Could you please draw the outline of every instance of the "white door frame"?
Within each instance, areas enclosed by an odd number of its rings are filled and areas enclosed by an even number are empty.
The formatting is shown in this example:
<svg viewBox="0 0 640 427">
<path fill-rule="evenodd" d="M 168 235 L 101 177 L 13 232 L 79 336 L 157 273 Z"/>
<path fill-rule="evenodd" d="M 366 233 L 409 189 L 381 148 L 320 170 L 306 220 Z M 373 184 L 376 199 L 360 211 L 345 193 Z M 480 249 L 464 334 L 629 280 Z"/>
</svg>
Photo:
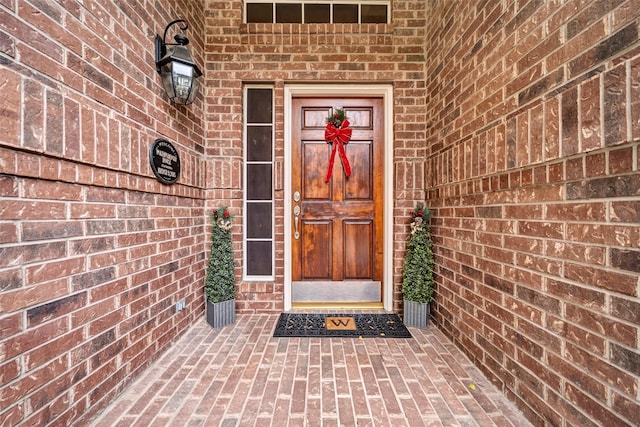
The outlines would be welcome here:
<svg viewBox="0 0 640 427">
<path fill-rule="evenodd" d="M 284 189 L 284 258 L 285 262 L 284 275 L 284 310 L 289 312 L 292 308 L 292 276 L 291 265 L 292 249 L 291 245 L 292 227 L 292 185 L 291 180 L 292 160 L 290 155 L 292 146 L 291 136 L 292 98 L 297 97 L 317 96 L 326 97 L 346 97 L 351 96 L 383 98 L 384 110 L 384 200 L 383 243 L 384 248 L 383 271 L 383 308 L 387 311 L 393 311 L 393 145 L 393 87 L 389 84 L 333 84 L 286 84 L 284 90 L 284 172 L 285 176 Z"/>
</svg>

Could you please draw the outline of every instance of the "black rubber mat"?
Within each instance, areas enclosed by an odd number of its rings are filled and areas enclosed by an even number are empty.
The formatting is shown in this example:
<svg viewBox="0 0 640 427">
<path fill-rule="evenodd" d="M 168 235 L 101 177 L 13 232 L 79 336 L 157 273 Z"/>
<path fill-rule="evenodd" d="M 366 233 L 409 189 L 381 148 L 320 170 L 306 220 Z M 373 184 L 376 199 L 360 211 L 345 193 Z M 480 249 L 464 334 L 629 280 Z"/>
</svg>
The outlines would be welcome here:
<svg viewBox="0 0 640 427">
<path fill-rule="evenodd" d="M 279 318 L 273 336 L 278 337 L 318 337 L 393 338 L 411 338 L 412 336 L 397 314 L 318 314 L 282 313 Z M 349 328 L 355 323 L 355 330 Z"/>
</svg>

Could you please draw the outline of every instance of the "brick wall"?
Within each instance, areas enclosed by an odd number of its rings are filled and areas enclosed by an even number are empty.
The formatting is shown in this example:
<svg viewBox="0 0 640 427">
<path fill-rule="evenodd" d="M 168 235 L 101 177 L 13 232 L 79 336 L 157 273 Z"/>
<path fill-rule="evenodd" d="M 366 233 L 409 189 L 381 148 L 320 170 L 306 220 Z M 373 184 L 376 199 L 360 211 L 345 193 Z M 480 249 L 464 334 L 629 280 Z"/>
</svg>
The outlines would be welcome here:
<svg viewBox="0 0 640 427">
<path fill-rule="evenodd" d="M 394 146 L 395 190 L 397 217 L 394 240 L 405 243 L 407 233 L 407 215 L 417 201 L 424 200 L 424 181 L 422 174 L 425 151 L 425 67 L 424 45 L 426 14 L 424 0 L 392 2 L 392 24 L 311 24 L 302 26 L 294 24 L 242 24 L 242 0 L 222 1 L 210 0 L 205 3 L 206 80 L 207 94 L 206 124 L 206 150 L 215 165 L 207 176 L 207 210 L 222 204 L 233 206 L 237 224 L 242 223 L 242 92 L 244 83 L 272 83 L 275 90 L 275 161 L 284 161 L 284 82 L 394 83 Z M 284 291 L 284 227 L 280 222 L 276 228 L 276 276 L 273 282 L 242 282 L 240 266 L 237 270 L 239 293 L 237 308 L 240 312 L 279 312 L 283 309 Z M 395 300 L 401 300 L 399 288 L 404 244 L 395 247 Z M 242 236 L 240 227 L 235 227 L 236 266 L 241 265 Z M 284 191 L 275 191 L 276 218 L 284 217 Z"/>
<path fill-rule="evenodd" d="M 537 425 L 640 425 L 639 381 L 640 375 L 639 329 L 640 325 L 640 181 L 638 148 L 640 137 L 640 54 L 638 2 L 566 1 L 451 1 L 429 2 L 427 32 L 427 157 L 425 165 L 429 205 L 435 209 L 434 233 L 438 280 L 435 321 Z"/>
<path fill-rule="evenodd" d="M 0 183 L 0 415 L 0 425 L 69 425 L 76 421 L 81 425 L 164 351 L 186 328 L 203 315 L 204 219 L 204 146 L 203 99 L 188 108 L 168 105 L 153 63 L 153 37 L 164 30 L 166 24 L 177 17 L 187 18 L 192 26 L 187 34 L 202 65 L 203 15 L 196 2 L 186 2 L 69 1 L 58 2 L 0 1 Z M 149 145 L 161 135 L 174 142 L 180 153 L 183 171 L 179 182 L 171 187 L 160 184 L 151 174 L 148 157 Z M 186 297 L 187 311 L 174 315 L 174 303 Z"/>
<path fill-rule="evenodd" d="M 230 205 L 240 225 L 242 217 L 242 88 L 244 82 L 273 83 L 276 97 L 276 159 L 283 160 L 283 98 L 285 81 L 395 82 L 396 194 L 414 199 L 397 205 L 402 213 L 424 197 L 423 178 L 416 179 L 425 154 L 424 1 L 394 2 L 393 25 L 313 25 L 302 35 L 292 25 L 242 25 L 242 1 L 194 1 L 127 2 L 113 1 L 19 2 L 0 0 L 0 86 L 3 92 L 0 129 L 0 417 L 5 425 L 83 424 L 118 393 L 192 323 L 203 317 L 202 287 L 208 235 L 207 212 L 221 204 Z M 167 104 L 153 64 L 153 37 L 177 17 L 188 19 L 191 51 L 206 72 L 203 97 L 187 108 Z M 276 280 L 272 283 L 238 283 L 240 312 L 275 312 L 283 308 L 283 228 L 278 226 Z M 162 186 L 148 168 L 148 146 L 161 135 L 178 146 L 183 168 L 178 184 Z M 234 236 L 239 280 L 241 276 L 242 229 L 236 226 Z M 175 302 L 186 297 L 187 310 L 174 315 Z M 276 193 L 276 214 L 283 216 L 283 193 Z M 407 235 L 402 219 L 395 238 L 403 240 Z M 396 259 L 401 260 L 403 247 L 396 247 Z"/>
<path fill-rule="evenodd" d="M 436 322 L 538 425 L 638 424 L 640 360 L 638 349 L 640 249 L 639 104 L 640 56 L 637 4 L 631 1 L 392 1 L 393 25 L 309 25 L 302 34 L 296 25 L 243 25 L 241 0 L 132 2 L 100 1 L 33 2 L 0 0 L 0 87 L 4 96 L 0 119 L 0 418 L 6 424 L 83 424 L 204 313 L 202 287 L 207 238 L 207 212 L 221 204 L 229 205 L 242 223 L 242 89 L 245 82 L 273 83 L 276 103 L 276 160 L 283 160 L 284 83 L 288 81 L 392 82 L 394 86 L 394 255 L 395 309 L 400 310 L 399 287 L 409 211 L 425 197 L 435 212 L 434 233 L 439 278 L 434 314 Z M 203 96 L 188 108 L 168 105 L 153 64 L 153 37 L 175 18 L 187 18 L 191 50 L 206 72 Z M 276 281 L 238 284 L 240 312 L 275 312 L 283 309 L 283 227 L 276 228 Z M 148 147 L 157 136 L 168 137 L 179 148 L 184 172 L 176 185 L 164 186 L 154 179 L 148 167 Z M 242 229 L 233 228 L 239 279 L 241 270 Z M 276 214 L 282 218 L 284 193 L 276 191 Z M 174 315 L 174 302 L 186 297 L 187 310 Z"/>
</svg>

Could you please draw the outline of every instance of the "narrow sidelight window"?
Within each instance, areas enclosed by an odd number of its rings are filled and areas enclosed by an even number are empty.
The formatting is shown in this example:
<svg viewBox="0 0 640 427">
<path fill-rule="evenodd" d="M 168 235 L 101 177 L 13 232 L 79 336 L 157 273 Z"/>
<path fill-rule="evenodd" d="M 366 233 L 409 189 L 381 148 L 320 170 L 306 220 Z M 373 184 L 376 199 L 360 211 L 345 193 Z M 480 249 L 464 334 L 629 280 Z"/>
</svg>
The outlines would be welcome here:
<svg viewBox="0 0 640 427">
<path fill-rule="evenodd" d="M 244 277 L 252 280 L 272 280 L 274 268 L 274 194 L 273 189 L 274 153 L 274 124 L 273 91 L 272 87 L 256 86 L 246 86 L 245 91 L 245 103 L 244 150 L 245 156 L 244 181 L 245 185 L 244 222 Z"/>
</svg>

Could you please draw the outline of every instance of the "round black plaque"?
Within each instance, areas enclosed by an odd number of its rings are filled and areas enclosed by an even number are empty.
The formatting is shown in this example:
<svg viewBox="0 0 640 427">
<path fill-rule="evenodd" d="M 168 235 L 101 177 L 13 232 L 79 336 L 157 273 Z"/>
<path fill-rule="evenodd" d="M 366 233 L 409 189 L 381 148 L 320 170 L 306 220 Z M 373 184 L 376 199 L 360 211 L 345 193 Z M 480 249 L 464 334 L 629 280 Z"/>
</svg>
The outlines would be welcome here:
<svg viewBox="0 0 640 427">
<path fill-rule="evenodd" d="M 175 148 L 169 141 L 162 139 L 156 139 L 152 145 L 149 152 L 150 164 L 153 172 L 159 181 L 165 184 L 172 184 L 176 182 L 180 175 L 181 164 L 178 152 Z"/>
</svg>

